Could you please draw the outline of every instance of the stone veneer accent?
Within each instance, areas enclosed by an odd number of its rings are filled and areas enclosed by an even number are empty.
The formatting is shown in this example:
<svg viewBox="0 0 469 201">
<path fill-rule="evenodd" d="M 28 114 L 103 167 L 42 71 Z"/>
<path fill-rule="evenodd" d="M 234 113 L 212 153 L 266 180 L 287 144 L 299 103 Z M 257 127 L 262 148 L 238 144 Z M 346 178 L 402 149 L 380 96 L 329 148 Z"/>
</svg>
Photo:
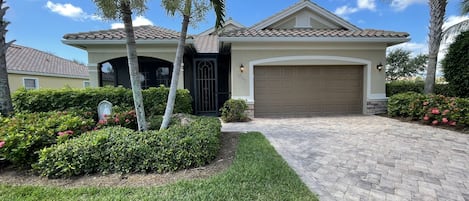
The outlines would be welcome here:
<svg viewBox="0 0 469 201">
<path fill-rule="evenodd" d="M 367 101 L 366 110 L 366 114 L 380 114 L 387 113 L 387 100 L 385 99 L 381 100 L 369 100 Z"/>
<path fill-rule="evenodd" d="M 247 116 L 252 119 L 253 117 L 254 119 L 254 104 L 251 103 L 250 105 L 248 102 L 247 106 L 248 104 L 248 109 L 246 111 Z"/>
</svg>

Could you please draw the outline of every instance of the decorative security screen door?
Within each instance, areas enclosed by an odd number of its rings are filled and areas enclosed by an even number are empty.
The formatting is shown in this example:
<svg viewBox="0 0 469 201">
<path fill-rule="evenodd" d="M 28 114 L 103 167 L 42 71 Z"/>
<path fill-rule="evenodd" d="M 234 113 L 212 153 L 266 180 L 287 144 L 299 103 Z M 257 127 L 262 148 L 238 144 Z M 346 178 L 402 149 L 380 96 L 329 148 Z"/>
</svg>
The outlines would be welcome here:
<svg viewBox="0 0 469 201">
<path fill-rule="evenodd" d="M 196 114 L 217 114 L 218 110 L 217 103 L 218 103 L 217 96 L 217 60 L 212 58 L 206 58 L 204 59 L 198 59 L 194 60 L 195 67 L 194 71 L 195 80 L 194 78 L 195 86 L 195 110 Z"/>
</svg>

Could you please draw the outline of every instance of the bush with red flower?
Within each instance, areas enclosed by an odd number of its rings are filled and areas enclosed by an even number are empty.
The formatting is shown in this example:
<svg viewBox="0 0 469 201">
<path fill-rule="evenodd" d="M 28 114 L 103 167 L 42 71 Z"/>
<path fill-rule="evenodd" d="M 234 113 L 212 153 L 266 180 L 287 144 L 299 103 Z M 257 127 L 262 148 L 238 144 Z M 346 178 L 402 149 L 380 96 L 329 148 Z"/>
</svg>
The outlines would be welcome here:
<svg viewBox="0 0 469 201">
<path fill-rule="evenodd" d="M 127 111 L 118 111 L 109 115 L 105 115 L 105 119 L 99 120 L 97 124 L 96 125 L 95 130 L 111 126 L 120 126 L 128 128 L 135 130 L 137 130 L 137 123 L 136 114 L 135 110 L 129 110 Z"/>
</svg>

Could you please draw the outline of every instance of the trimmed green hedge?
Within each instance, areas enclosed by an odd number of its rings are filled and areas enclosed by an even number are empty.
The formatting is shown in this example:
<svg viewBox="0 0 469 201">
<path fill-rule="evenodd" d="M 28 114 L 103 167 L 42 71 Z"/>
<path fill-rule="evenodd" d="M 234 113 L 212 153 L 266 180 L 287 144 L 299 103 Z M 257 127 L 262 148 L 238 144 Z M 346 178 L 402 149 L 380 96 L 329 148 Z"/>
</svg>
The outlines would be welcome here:
<svg viewBox="0 0 469 201">
<path fill-rule="evenodd" d="M 60 111 L 64 111 L 72 109 L 76 109 L 86 111 L 95 111 L 100 101 L 104 100 L 108 100 L 115 106 L 126 108 L 133 108 L 132 90 L 121 87 L 102 87 L 96 88 L 74 89 L 70 88 L 56 89 L 42 89 L 34 90 L 18 89 L 13 95 L 12 99 L 15 112 L 37 112 Z M 169 88 L 161 87 L 156 88 L 150 88 L 142 91 L 144 102 L 145 111 L 148 116 L 155 115 L 160 115 L 164 114 Z M 177 93 L 174 110 L 174 113 L 192 113 L 192 99 L 188 90 L 180 89 Z"/>
<path fill-rule="evenodd" d="M 423 93 L 424 89 L 424 82 L 422 81 L 407 81 L 404 80 L 400 81 L 395 81 L 388 83 L 386 83 L 386 94 L 388 97 L 392 96 L 396 94 L 410 92 Z M 435 94 L 439 94 L 447 96 L 454 96 L 454 93 L 450 90 L 448 85 L 446 84 L 435 84 Z"/>
<path fill-rule="evenodd" d="M 446 124 L 452 126 L 460 126 L 465 127 L 469 126 L 469 98 L 462 98 L 446 97 L 442 95 L 425 95 L 413 92 L 409 92 L 407 93 L 397 94 L 388 98 L 388 115 L 392 117 L 402 117 L 409 118 L 413 120 L 421 120 L 426 123 L 435 125 Z"/>
<path fill-rule="evenodd" d="M 220 144 L 219 139 L 220 135 L 221 123 L 217 118 L 205 117 L 194 117 L 195 119 L 188 126 L 180 125 L 175 125 L 163 131 L 154 131 L 138 132 L 122 127 L 111 127 L 96 131 L 90 132 L 79 137 L 69 140 L 64 143 L 55 145 L 51 147 L 42 149 L 40 152 L 39 162 L 33 166 L 41 175 L 53 178 L 62 177 L 68 177 L 85 174 L 100 173 L 164 172 L 199 166 L 206 164 L 213 160 L 218 152 Z"/>
<path fill-rule="evenodd" d="M 17 113 L 14 117 L 8 118 L 4 118 L 0 117 L 0 158 L 8 161 L 18 167 L 26 168 L 30 168 L 30 165 L 37 162 L 38 155 L 37 151 L 48 146 L 65 141 L 70 138 L 78 136 L 82 133 L 92 129 L 95 124 L 94 120 L 81 117 L 74 113 L 64 112 L 50 112 L 46 113 Z"/>
<path fill-rule="evenodd" d="M 221 113 L 221 117 L 224 122 L 241 122 L 248 121 L 249 119 L 246 114 L 246 109 L 247 111 L 248 107 L 245 100 L 235 99 L 228 99 L 224 104 L 222 108 L 220 109 Z"/>
</svg>

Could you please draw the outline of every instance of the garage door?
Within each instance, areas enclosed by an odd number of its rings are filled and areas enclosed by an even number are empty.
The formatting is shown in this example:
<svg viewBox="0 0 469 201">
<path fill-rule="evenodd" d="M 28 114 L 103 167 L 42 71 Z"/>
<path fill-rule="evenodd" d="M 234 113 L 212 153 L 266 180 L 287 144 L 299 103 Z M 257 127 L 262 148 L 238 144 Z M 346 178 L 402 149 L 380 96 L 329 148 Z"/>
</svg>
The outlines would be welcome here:
<svg viewBox="0 0 469 201">
<path fill-rule="evenodd" d="M 334 114 L 361 114 L 363 101 L 363 66 L 255 66 L 254 72 L 255 117 L 307 116 L 314 116 Z"/>
</svg>

